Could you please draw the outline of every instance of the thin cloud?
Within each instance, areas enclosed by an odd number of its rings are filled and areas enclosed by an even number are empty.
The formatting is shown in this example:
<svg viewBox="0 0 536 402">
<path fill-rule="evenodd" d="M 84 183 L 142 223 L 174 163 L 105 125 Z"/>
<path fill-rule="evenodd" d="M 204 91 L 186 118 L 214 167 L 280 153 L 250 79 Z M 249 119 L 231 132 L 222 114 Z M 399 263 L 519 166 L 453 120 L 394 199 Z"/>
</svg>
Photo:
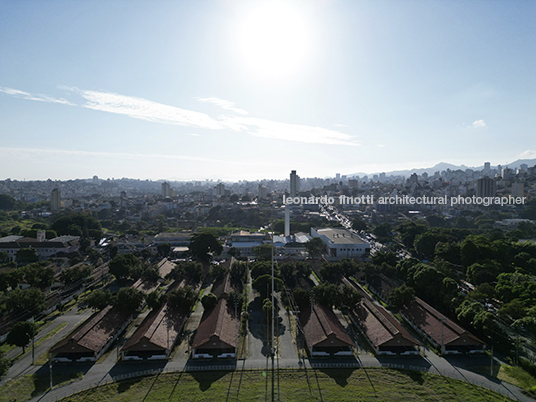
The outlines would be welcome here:
<svg viewBox="0 0 536 402">
<path fill-rule="evenodd" d="M 386 147 L 386 145 L 382 144 L 377 144 L 377 147 L 384 148 L 382 147 Z"/>
<path fill-rule="evenodd" d="M 353 141 L 353 138 L 349 135 L 336 131 L 318 127 L 277 122 L 258 118 L 237 118 L 230 120 L 241 126 L 247 127 L 249 132 L 254 135 L 259 137 L 299 142 L 335 145 L 343 145 L 358 146 L 359 144 Z"/>
<path fill-rule="evenodd" d="M 75 88 L 71 88 L 85 99 L 88 103 L 80 106 L 87 108 L 106 112 L 126 115 L 130 117 L 160 123 L 196 127 L 214 130 L 220 130 L 226 127 L 220 122 L 203 113 L 188 110 L 151 101 L 145 99 L 111 93 L 95 91 L 82 90 Z"/>
<path fill-rule="evenodd" d="M 473 128 L 486 128 L 487 126 L 484 120 L 477 120 L 473 122 L 472 125 Z"/>
<path fill-rule="evenodd" d="M 219 162 L 232 163 L 228 161 L 216 161 L 212 158 L 199 157 L 188 155 L 151 154 L 122 153 L 102 152 L 85 151 L 73 150 L 53 149 L 23 148 L 12 148 L 0 147 L 0 151 L 5 156 L 14 156 L 20 158 L 32 159 L 39 156 L 60 157 L 74 156 L 80 158 L 98 157 L 122 159 L 127 159 L 140 160 L 140 158 L 160 160 L 162 159 L 181 160 L 191 161 L 210 162 L 210 163 Z M 245 164 L 237 161 L 236 164 Z"/>
<path fill-rule="evenodd" d="M 235 112 L 241 114 L 248 114 L 248 112 L 242 109 L 235 107 L 235 105 L 233 102 L 215 97 L 210 97 L 206 98 L 196 98 L 198 101 L 215 104 L 223 109 Z"/>
<path fill-rule="evenodd" d="M 285 123 L 252 117 L 230 116 L 221 116 L 217 119 L 206 114 L 135 97 L 106 92 L 84 90 L 73 87 L 59 87 L 77 94 L 83 98 L 85 102 L 76 106 L 99 111 L 124 115 L 134 118 L 152 122 L 214 130 L 227 130 L 275 140 L 281 140 L 315 144 L 358 146 L 353 137 L 340 131 L 311 126 Z M 8 88 L 1 91 L 7 94 L 27 99 L 60 103 L 75 105 L 64 100 L 56 99 L 42 95 L 33 95 L 29 93 Z M 217 101 L 228 106 L 233 103 L 215 98 L 201 98 L 210 99 L 212 103 Z"/>
<path fill-rule="evenodd" d="M 6 94 L 14 96 L 18 98 L 37 101 L 64 104 L 69 105 L 73 105 L 72 103 L 64 99 L 59 99 L 51 97 L 46 95 L 38 94 L 30 94 L 30 93 L 11 88 L 4 87 L 0 87 L 0 92 L 6 93 Z"/>
</svg>

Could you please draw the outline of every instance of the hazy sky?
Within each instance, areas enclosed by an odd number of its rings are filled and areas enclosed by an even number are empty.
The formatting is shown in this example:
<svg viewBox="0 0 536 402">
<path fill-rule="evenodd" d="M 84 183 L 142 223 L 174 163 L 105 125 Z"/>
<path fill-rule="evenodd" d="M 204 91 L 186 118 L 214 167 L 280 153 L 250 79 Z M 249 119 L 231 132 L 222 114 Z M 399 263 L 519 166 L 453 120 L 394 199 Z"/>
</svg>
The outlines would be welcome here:
<svg viewBox="0 0 536 402">
<path fill-rule="evenodd" d="M 57 1 L 3 0 L 0 7 L 0 179 L 62 179 L 100 177 L 185 180 L 210 178 L 228 180 L 288 177 L 291 169 L 303 177 L 324 176 L 431 166 L 441 161 L 471 166 L 504 164 L 525 157 L 536 158 L 536 1 L 341 0 L 269 1 L 196 0 L 188 1 Z"/>
</svg>

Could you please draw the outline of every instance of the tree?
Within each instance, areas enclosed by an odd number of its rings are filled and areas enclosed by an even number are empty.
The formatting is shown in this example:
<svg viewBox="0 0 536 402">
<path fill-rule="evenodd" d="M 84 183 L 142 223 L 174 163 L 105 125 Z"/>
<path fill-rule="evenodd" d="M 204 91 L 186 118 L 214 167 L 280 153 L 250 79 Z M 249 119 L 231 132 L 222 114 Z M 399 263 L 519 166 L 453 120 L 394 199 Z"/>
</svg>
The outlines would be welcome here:
<svg viewBox="0 0 536 402">
<path fill-rule="evenodd" d="M 272 269 L 272 265 L 270 262 L 266 261 L 257 261 L 252 264 L 251 265 L 251 275 L 252 279 L 255 279 L 260 276 L 265 275 L 271 275 Z M 279 268 L 278 266 L 274 264 L 274 274 L 275 276 L 279 276 Z"/>
<path fill-rule="evenodd" d="M 213 278 L 216 281 L 220 279 L 224 278 L 228 271 L 227 270 L 223 264 L 215 264 L 210 267 L 210 274 Z"/>
<path fill-rule="evenodd" d="M 376 252 L 371 258 L 371 262 L 375 265 L 380 266 L 384 263 L 386 263 L 391 266 L 396 266 L 398 261 L 398 258 L 396 254 L 390 251 L 382 251 L 384 250 Z"/>
<path fill-rule="evenodd" d="M 5 263 L 9 261 L 9 254 L 7 252 L 3 251 L 1 251 L 0 254 L 0 263 Z"/>
<path fill-rule="evenodd" d="M 37 313 L 41 312 L 44 308 L 45 304 L 45 296 L 43 292 L 36 288 L 29 288 L 22 290 L 17 288 L 8 293 L 5 304 L 8 311 L 14 311 L 18 313 L 26 312 Z"/>
<path fill-rule="evenodd" d="M 231 265 L 230 272 L 230 278 L 233 286 L 241 288 L 243 283 L 247 280 L 247 264 L 240 261 L 236 261 Z"/>
<path fill-rule="evenodd" d="M 37 253 L 37 250 L 34 248 L 22 248 L 17 251 L 16 256 L 16 261 L 20 264 L 27 264 L 31 263 L 36 262 L 39 260 Z"/>
<path fill-rule="evenodd" d="M 414 289 L 404 284 L 404 285 L 392 289 L 389 295 L 389 304 L 397 309 L 400 309 L 408 304 L 415 299 L 415 293 Z"/>
<path fill-rule="evenodd" d="M 220 255 L 223 250 L 223 248 L 221 244 L 218 240 L 212 233 L 208 232 L 203 232 L 199 233 L 196 233 L 191 236 L 190 239 L 189 249 L 192 256 L 202 261 L 209 261 L 211 254 Z"/>
<path fill-rule="evenodd" d="M 171 245 L 168 243 L 163 243 L 158 245 L 157 246 L 157 250 L 160 255 L 165 257 L 165 256 L 169 255 L 169 254 L 171 250 Z"/>
<path fill-rule="evenodd" d="M 240 256 L 241 252 L 240 251 L 237 247 L 232 247 L 228 250 L 228 254 L 231 256 L 236 258 Z"/>
<path fill-rule="evenodd" d="M 9 211 L 14 209 L 16 205 L 16 200 L 12 197 L 8 195 L 4 194 L 0 194 L 0 210 Z"/>
<path fill-rule="evenodd" d="M 275 255 L 275 247 L 270 244 L 262 244 L 264 245 L 260 245 L 253 248 L 253 253 L 258 261 L 271 261 L 272 255 Z"/>
<path fill-rule="evenodd" d="M 262 301 L 263 300 L 268 297 L 271 293 L 271 286 L 272 278 L 270 274 L 266 274 L 260 276 L 253 281 L 252 284 L 253 289 L 260 293 Z M 283 288 L 283 284 L 282 280 L 278 278 L 274 278 L 274 282 L 275 290 L 276 291 Z"/>
<path fill-rule="evenodd" d="M 270 322 L 272 321 L 272 301 L 267 298 L 263 300 L 262 309 L 263 312 Z"/>
<path fill-rule="evenodd" d="M 116 304 L 121 308 L 130 312 L 136 311 L 141 305 L 144 299 L 144 293 L 134 288 L 129 287 L 125 287 L 120 289 L 116 296 Z"/>
<path fill-rule="evenodd" d="M 189 311 L 192 305 L 197 297 L 195 292 L 191 286 L 186 286 L 173 290 L 168 293 L 168 305 L 177 311 L 181 312 L 185 312 Z"/>
<path fill-rule="evenodd" d="M 310 292 L 306 290 L 299 288 L 295 288 L 292 290 L 292 294 L 294 301 L 299 308 L 302 309 L 310 305 Z"/>
<path fill-rule="evenodd" d="M 166 275 L 166 279 L 173 279 L 179 281 L 185 279 L 191 282 L 195 283 L 199 282 L 203 273 L 203 269 L 202 264 L 195 262 L 180 262 L 175 265 L 175 267 L 167 277 Z"/>
<path fill-rule="evenodd" d="M 109 272 L 116 277 L 117 280 L 125 279 L 129 277 L 136 267 L 140 267 L 141 265 L 140 261 L 135 255 L 131 254 L 126 254 L 122 255 L 119 255 L 115 257 L 110 261 L 109 266 Z"/>
<path fill-rule="evenodd" d="M 90 276 L 92 271 L 90 267 L 86 265 L 76 265 L 76 266 L 62 270 L 59 276 L 60 281 L 64 283 L 65 285 L 69 285 L 77 282 Z"/>
<path fill-rule="evenodd" d="M 218 300 L 217 296 L 212 293 L 203 296 L 201 300 L 201 302 L 205 310 L 209 310 L 215 307 L 218 302 Z"/>
<path fill-rule="evenodd" d="M 229 294 L 227 299 L 228 303 L 228 305 L 232 305 L 234 307 L 235 303 L 237 303 L 237 310 L 241 312 L 244 300 L 243 293 L 237 290 L 232 290 Z"/>
<path fill-rule="evenodd" d="M 0 377 L 2 377 L 8 372 L 10 365 L 10 359 L 9 359 L 5 357 L 5 353 L 2 351 L 0 351 Z"/>
<path fill-rule="evenodd" d="M 146 298 L 146 302 L 149 308 L 153 310 L 159 309 L 167 299 L 166 295 L 165 294 L 161 294 L 158 290 L 155 290 L 147 295 Z"/>
<path fill-rule="evenodd" d="M 346 284 L 345 283 L 340 290 L 341 303 L 341 307 L 346 307 L 352 310 L 354 309 L 361 299 L 361 294 L 352 287 Z"/>
<path fill-rule="evenodd" d="M 382 240 L 390 240 L 392 236 L 392 230 L 391 226 L 387 223 L 385 223 L 375 227 L 372 232 L 373 234 Z"/>
<path fill-rule="evenodd" d="M 109 290 L 103 290 L 97 289 L 99 290 L 92 291 L 86 298 L 86 302 L 89 307 L 98 310 L 102 310 L 107 306 L 112 303 L 113 296 Z"/>
<path fill-rule="evenodd" d="M 366 222 L 361 218 L 357 217 L 352 222 L 352 229 L 358 231 L 366 231 L 368 230 L 368 226 Z"/>
<path fill-rule="evenodd" d="M 311 239 L 305 244 L 305 245 L 307 252 L 314 258 L 320 256 L 325 249 L 325 247 L 324 243 L 320 237 L 315 237 Z"/>
<path fill-rule="evenodd" d="M 315 299 L 318 303 L 330 308 L 342 306 L 342 295 L 340 290 L 338 286 L 330 283 L 331 284 L 321 284 L 313 288 L 313 292 Z"/>
<path fill-rule="evenodd" d="M 160 275 L 157 266 L 152 266 L 154 267 L 149 267 L 144 270 L 141 276 L 141 278 L 142 278 L 150 282 L 156 282 L 160 279 Z"/>
<path fill-rule="evenodd" d="M 52 285 L 54 281 L 55 273 L 54 269 L 46 263 L 32 263 L 20 268 L 24 279 L 30 286 L 37 287 L 43 289 Z"/>
<path fill-rule="evenodd" d="M 37 327 L 35 323 L 28 321 L 21 321 L 14 325 L 10 332 L 8 334 L 6 341 L 8 344 L 18 346 L 23 348 L 23 353 L 25 353 L 25 349 L 32 339 L 37 333 Z"/>
<path fill-rule="evenodd" d="M 56 231 L 60 235 L 78 235 L 84 237 L 88 237 L 98 241 L 102 236 L 102 227 L 98 219 L 90 215 L 83 213 L 74 213 L 66 215 L 59 218 L 51 224 L 51 229 Z"/>
</svg>

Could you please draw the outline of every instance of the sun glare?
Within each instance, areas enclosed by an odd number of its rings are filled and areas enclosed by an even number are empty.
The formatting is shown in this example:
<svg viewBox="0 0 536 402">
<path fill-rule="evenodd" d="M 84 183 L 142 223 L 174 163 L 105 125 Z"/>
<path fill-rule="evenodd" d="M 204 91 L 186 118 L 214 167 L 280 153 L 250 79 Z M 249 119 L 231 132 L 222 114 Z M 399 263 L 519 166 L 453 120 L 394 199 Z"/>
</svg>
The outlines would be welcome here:
<svg viewBox="0 0 536 402">
<path fill-rule="evenodd" d="M 258 79 L 268 82 L 279 82 L 288 79 L 305 67 L 311 48 L 311 33 L 305 10 L 298 9 L 296 4 L 288 1 L 265 1 L 255 4 L 254 8 L 249 9 L 243 16 L 238 25 L 237 40 L 240 61 L 249 73 L 253 75 Z"/>
</svg>

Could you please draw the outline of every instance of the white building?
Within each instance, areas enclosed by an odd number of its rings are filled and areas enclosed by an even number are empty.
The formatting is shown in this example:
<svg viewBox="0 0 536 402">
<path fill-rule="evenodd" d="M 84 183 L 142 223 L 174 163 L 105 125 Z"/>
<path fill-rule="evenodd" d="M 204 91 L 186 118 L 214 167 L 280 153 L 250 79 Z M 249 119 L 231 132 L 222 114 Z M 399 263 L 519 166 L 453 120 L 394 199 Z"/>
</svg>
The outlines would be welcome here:
<svg viewBox="0 0 536 402">
<path fill-rule="evenodd" d="M 370 244 L 357 235 L 346 229 L 342 228 L 311 228 L 311 237 L 320 237 L 326 246 L 329 256 L 337 260 L 345 258 L 363 257 L 368 255 L 370 251 Z"/>
</svg>

